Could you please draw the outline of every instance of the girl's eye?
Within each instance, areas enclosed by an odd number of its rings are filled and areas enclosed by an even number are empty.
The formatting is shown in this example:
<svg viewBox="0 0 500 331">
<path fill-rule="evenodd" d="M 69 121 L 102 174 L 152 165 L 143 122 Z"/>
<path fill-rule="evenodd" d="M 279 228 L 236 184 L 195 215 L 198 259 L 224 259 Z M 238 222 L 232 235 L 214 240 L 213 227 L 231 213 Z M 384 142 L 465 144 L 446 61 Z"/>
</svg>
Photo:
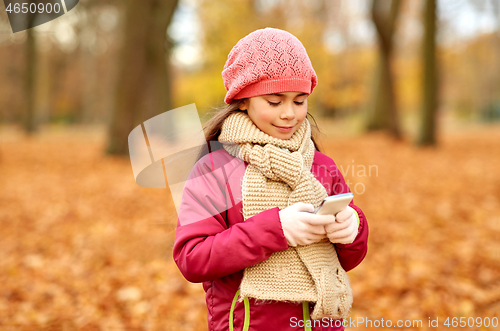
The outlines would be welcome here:
<svg viewBox="0 0 500 331">
<path fill-rule="evenodd" d="M 275 103 L 274 103 L 270 101 L 267 102 L 270 104 L 270 105 L 275 107 L 279 105 L 280 103 L 281 102 Z M 300 102 L 296 101 L 294 102 L 296 105 L 300 105 L 299 106 L 304 104 L 304 101 Z"/>
</svg>

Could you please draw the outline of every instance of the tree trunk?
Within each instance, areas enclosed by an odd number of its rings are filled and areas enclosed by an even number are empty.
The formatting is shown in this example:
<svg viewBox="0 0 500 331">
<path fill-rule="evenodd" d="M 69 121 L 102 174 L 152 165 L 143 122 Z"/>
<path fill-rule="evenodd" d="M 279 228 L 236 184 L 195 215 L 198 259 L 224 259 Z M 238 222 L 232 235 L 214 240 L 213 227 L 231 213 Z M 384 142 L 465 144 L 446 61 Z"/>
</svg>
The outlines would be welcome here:
<svg viewBox="0 0 500 331">
<path fill-rule="evenodd" d="M 494 69 L 496 73 L 495 81 L 493 89 L 493 97 L 495 101 L 500 100 L 500 42 L 498 42 L 500 39 L 500 2 L 497 0 L 491 0 L 490 2 L 493 8 L 493 13 L 494 11 L 497 21 L 497 27 L 496 31 L 497 37 L 497 41 L 494 45 L 494 50 L 493 54 L 494 54 L 496 60 Z"/>
<path fill-rule="evenodd" d="M 397 139 L 401 139 L 401 133 L 398 115 L 396 108 L 393 79 L 391 72 L 391 66 L 393 45 L 392 41 L 401 0 L 393 0 L 390 2 L 386 0 L 374 0 L 372 7 L 372 18 L 377 31 L 380 58 L 376 71 L 372 93 L 371 101 L 368 107 L 368 118 L 366 128 L 368 131 L 377 130 L 386 130 Z"/>
<path fill-rule="evenodd" d="M 127 4 L 124 34 L 124 41 L 115 97 L 115 105 L 111 118 L 108 140 L 107 154 L 128 154 L 128 136 L 132 129 L 153 114 L 157 114 L 170 109 L 170 84 L 166 64 L 165 49 L 166 31 L 179 0 L 152 0 L 144 1 L 128 0 Z M 144 101 L 148 96 L 154 109 L 149 111 L 144 109 Z"/>
<path fill-rule="evenodd" d="M 433 145 L 437 144 L 436 137 L 436 125 L 438 102 L 438 75 L 436 65 L 436 0 L 427 0 L 424 12 L 424 30 L 423 53 L 424 70 L 423 85 L 422 124 L 421 125 L 420 136 L 418 142 L 419 145 Z"/>
<path fill-rule="evenodd" d="M 128 154 L 128 135 L 133 128 L 139 124 L 136 119 L 136 114 L 140 109 L 141 99 L 144 85 L 145 61 L 145 49 L 146 39 L 148 32 L 148 25 L 151 1 L 144 1 L 128 0 L 126 10 L 122 51 L 119 66 L 118 77 L 115 95 L 115 102 L 109 125 L 109 130 L 107 152 L 109 154 Z"/>
<path fill-rule="evenodd" d="M 171 0 L 169 1 L 155 1 L 153 5 L 151 19 L 150 37 L 148 41 L 147 50 L 148 57 L 147 61 L 148 65 L 147 72 L 150 79 L 151 86 L 148 90 L 151 101 L 149 109 L 147 109 L 140 121 L 144 121 L 152 117 L 172 109 L 173 107 L 171 88 L 171 78 L 170 57 L 173 44 L 172 39 L 165 33 L 168 27 L 177 6 L 179 0 Z M 164 123 L 167 125 L 173 125 L 173 123 Z M 167 136 L 171 138 L 175 138 L 171 135 Z M 167 126 L 166 130 L 170 130 Z"/>
<path fill-rule="evenodd" d="M 37 60 L 36 47 L 36 40 L 33 28 L 26 29 L 27 39 L 25 43 L 25 61 L 24 84 L 24 89 L 25 109 L 23 119 L 23 127 L 25 132 L 29 135 L 33 134 L 37 129 L 35 108 L 36 86 L 36 64 Z M 28 19 L 32 21 L 35 19 L 36 14 L 28 15 Z M 28 26 L 33 26 L 30 22 Z"/>
</svg>

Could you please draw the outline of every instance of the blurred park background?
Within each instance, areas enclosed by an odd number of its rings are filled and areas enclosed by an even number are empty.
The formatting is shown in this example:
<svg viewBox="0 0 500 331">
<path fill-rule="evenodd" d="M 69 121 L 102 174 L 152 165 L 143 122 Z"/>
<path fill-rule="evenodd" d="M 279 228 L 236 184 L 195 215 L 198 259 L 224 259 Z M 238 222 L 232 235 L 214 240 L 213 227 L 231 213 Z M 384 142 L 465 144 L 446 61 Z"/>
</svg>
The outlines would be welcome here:
<svg viewBox="0 0 500 331">
<path fill-rule="evenodd" d="M 0 7 L 0 330 L 207 330 L 205 298 L 201 284 L 187 283 L 171 258 L 177 215 L 169 190 L 142 188 L 135 183 L 128 154 L 127 137 L 131 130 L 153 116 L 195 102 L 202 123 L 209 119 L 211 109 L 222 104 L 225 93 L 221 73 L 228 54 L 237 41 L 256 29 L 270 27 L 285 29 L 299 38 L 306 48 L 318 77 L 318 85 L 309 99 L 309 110 L 319 124 L 321 150 L 335 160 L 354 193 L 354 202 L 364 210 L 370 226 L 368 254 L 360 266 L 349 272 L 354 293 L 351 317 L 378 320 L 422 320 L 422 327 L 403 327 L 398 329 L 429 330 L 428 319 L 439 318 L 440 329 L 455 329 L 443 325 L 447 317 L 469 322 L 459 330 L 497 330 L 500 310 L 500 0 L 134 0 L 81 0 L 73 10 L 51 22 L 13 34 L 3 3 Z"/>
</svg>

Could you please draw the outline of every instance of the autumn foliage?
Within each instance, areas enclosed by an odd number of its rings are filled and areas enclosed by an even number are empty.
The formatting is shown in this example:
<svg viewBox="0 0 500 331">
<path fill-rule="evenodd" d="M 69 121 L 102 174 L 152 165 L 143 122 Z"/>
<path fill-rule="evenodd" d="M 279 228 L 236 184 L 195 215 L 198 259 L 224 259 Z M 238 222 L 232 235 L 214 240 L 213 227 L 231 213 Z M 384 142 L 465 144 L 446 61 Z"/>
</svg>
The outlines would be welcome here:
<svg viewBox="0 0 500 331">
<path fill-rule="evenodd" d="M 44 131 L 35 137 L 26 138 L 10 127 L 1 131 L 0 158 L 0 330 L 207 330 L 204 294 L 201 284 L 192 284 L 185 281 L 172 260 L 172 245 L 175 234 L 176 212 L 168 190 L 141 188 L 134 181 L 130 161 L 126 158 L 104 156 L 104 133 L 89 127 L 74 127 L 58 130 Z M 321 127 L 326 134 L 321 141 L 324 152 L 334 159 L 350 185 L 355 201 L 365 212 L 370 228 L 368 254 L 360 266 L 349 272 L 354 294 L 354 302 L 351 317 L 391 320 L 420 319 L 426 331 L 428 317 L 500 317 L 500 154 L 500 127 L 496 125 L 443 133 L 440 147 L 421 149 L 404 142 L 395 142 L 381 134 L 343 137 L 327 126 Z M 494 330 L 474 327 L 459 330 Z"/>
</svg>

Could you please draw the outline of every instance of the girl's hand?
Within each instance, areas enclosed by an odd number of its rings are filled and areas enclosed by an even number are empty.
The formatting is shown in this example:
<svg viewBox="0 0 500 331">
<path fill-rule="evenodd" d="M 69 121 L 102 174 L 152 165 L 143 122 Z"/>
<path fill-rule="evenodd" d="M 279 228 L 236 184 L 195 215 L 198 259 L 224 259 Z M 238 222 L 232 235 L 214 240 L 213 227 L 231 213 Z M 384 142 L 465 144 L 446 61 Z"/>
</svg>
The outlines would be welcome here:
<svg viewBox="0 0 500 331">
<path fill-rule="evenodd" d="M 298 245 L 308 245 L 326 238 L 326 234 L 325 225 L 335 222 L 335 217 L 332 215 L 317 215 L 313 214 L 314 210 L 314 206 L 311 204 L 307 204 L 300 202 L 298 202 L 280 211 L 279 214 L 283 231 L 289 245 L 295 247 Z"/>
<path fill-rule="evenodd" d="M 345 209 L 335 215 L 336 221 L 329 224 L 325 226 L 326 235 L 332 243 L 347 244 L 352 243 L 355 239 L 358 233 L 358 226 L 357 219 L 354 213 L 354 209 L 348 205 Z"/>
</svg>

